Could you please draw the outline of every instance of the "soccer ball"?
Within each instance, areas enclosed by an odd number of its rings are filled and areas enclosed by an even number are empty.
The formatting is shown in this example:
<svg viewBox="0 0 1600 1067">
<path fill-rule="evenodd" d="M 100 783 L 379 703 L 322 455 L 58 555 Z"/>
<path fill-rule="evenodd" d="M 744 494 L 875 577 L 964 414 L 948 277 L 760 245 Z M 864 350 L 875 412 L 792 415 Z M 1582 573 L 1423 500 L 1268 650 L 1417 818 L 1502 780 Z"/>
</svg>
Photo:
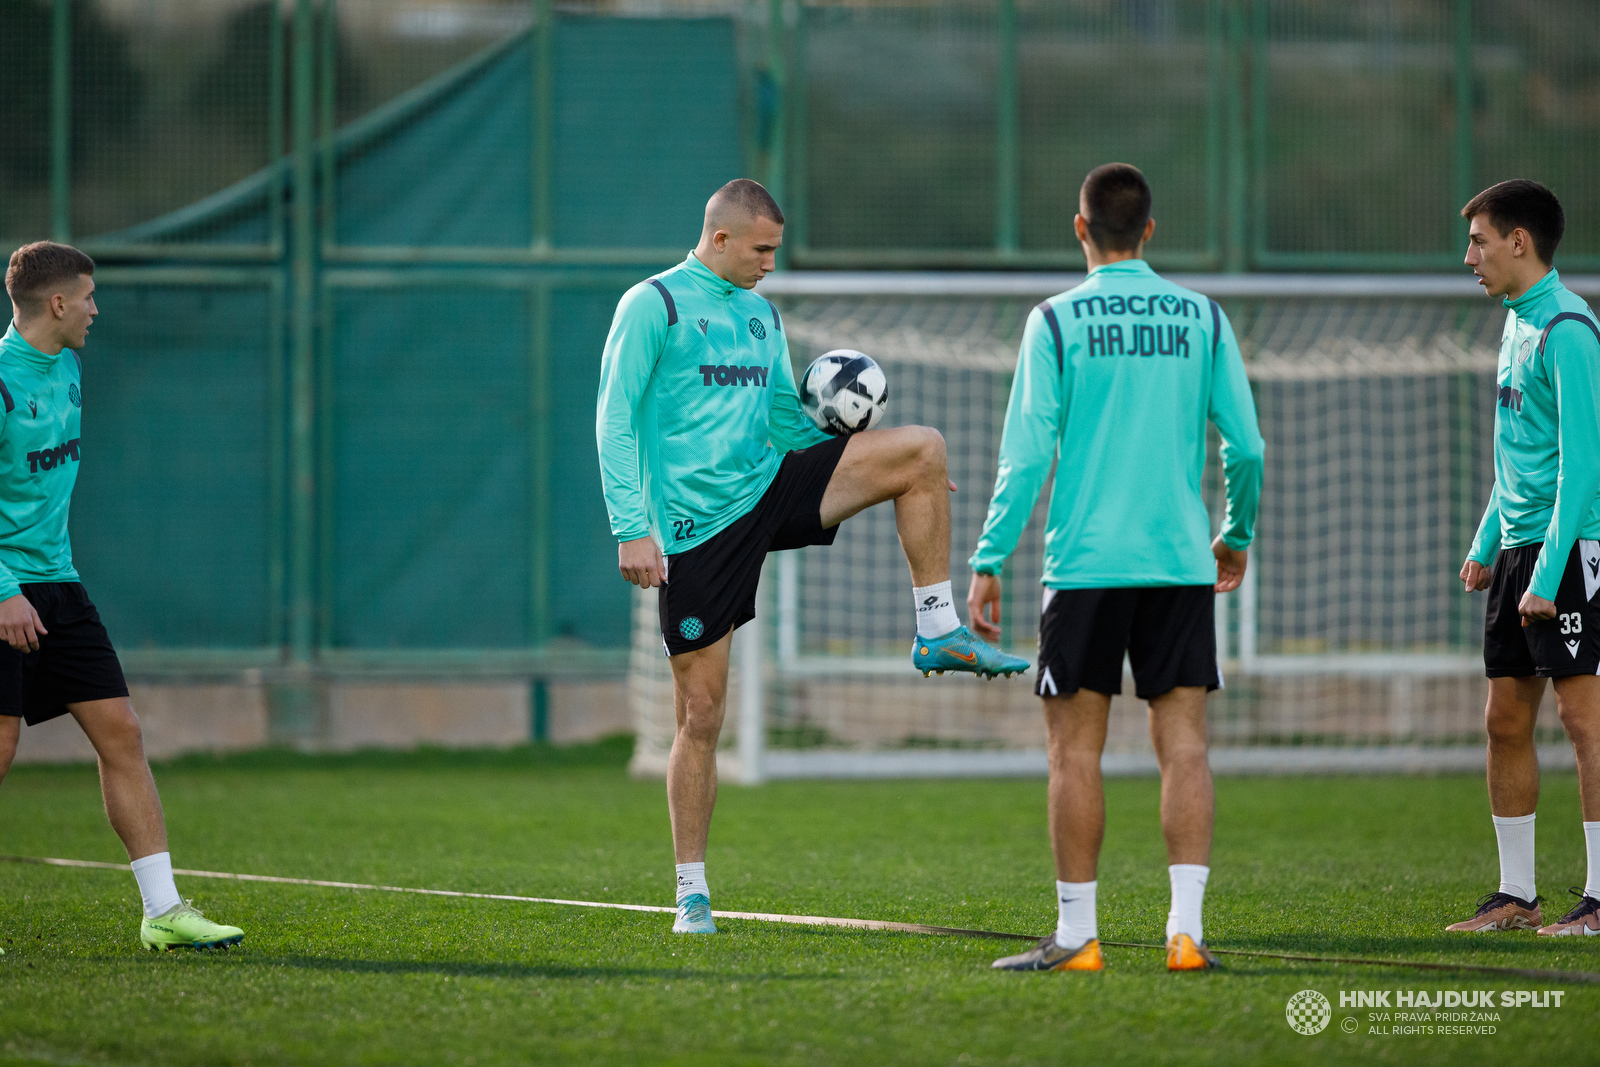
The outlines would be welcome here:
<svg viewBox="0 0 1600 1067">
<path fill-rule="evenodd" d="M 813 362 L 802 377 L 800 388 L 803 410 L 820 429 L 835 436 L 844 436 L 872 428 L 881 420 L 887 405 L 887 381 L 883 371 L 875 361 L 857 350 L 840 349 L 825 353 Z"/>
</svg>

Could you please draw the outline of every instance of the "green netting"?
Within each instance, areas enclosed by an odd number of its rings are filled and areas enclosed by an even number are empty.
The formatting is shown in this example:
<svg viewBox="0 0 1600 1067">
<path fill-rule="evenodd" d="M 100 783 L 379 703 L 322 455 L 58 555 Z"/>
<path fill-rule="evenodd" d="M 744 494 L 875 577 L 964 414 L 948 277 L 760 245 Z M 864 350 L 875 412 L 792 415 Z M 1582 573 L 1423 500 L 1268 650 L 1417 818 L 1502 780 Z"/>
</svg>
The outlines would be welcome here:
<svg viewBox="0 0 1600 1067">
<path fill-rule="evenodd" d="M 1411 0 L 1405 4 L 1332 6 L 1312 0 L 1280 0 L 1257 8 L 1259 43 L 1255 54 L 1257 103 L 1265 125 L 1258 127 L 1258 190 L 1264 216 L 1261 232 L 1267 252 L 1450 252 L 1458 231 L 1451 185 L 1454 108 L 1453 0 Z"/>
<path fill-rule="evenodd" d="M 391 290 L 341 290 L 330 300 L 334 328 L 328 409 L 331 462 L 323 473 L 328 510 L 329 636 L 333 645 L 360 647 L 512 647 L 526 644 L 529 631 L 530 470 L 529 301 L 525 292 L 404 287 Z"/>
<path fill-rule="evenodd" d="M 261 648 L 273 643 L 269 559 L 272 541 L 270 488 L 271 300 L 268 288 L 131 284 L 101 281 L 96 295 L 100 313 L 84 355 L 84 455 L 72 504 L 70 527 L 76 565 L 116 640 L 123 647 Z"/>
<path fill-rule="evenodd" d="M 1072 228 L 1082 177 L 1093 167 L 1112 160 L 1136 162 L 1158 192 L 1159 249 L 1166 253 L 1215 254 L 1220 157 L 1216 142 L 1220 81 L 1214 74 L 1220 26 L 1217 4 L 1129 5 L 1053 0 L 1020 4 L 1018 68 L 1021 172 L 1019 237 L 1024 249 L 1076 249 Z"/>
<path fill-rule="evenodd" d="M 1564 257 L 1600 254 L 1600 182 L 1600 55 L 1597 51 L 1596 6 L 1589 0 L 1543 0 L 1539 3 L 1514 4 L 1480 2 L 1474 5 L 1476 97 L 1475 130 L 1475 184 L 1482 185 L 1515 177 L 1534 177 L 1547 183 L 1565 203 L 1567 230 L 1560 249 Z"/>
</svg>

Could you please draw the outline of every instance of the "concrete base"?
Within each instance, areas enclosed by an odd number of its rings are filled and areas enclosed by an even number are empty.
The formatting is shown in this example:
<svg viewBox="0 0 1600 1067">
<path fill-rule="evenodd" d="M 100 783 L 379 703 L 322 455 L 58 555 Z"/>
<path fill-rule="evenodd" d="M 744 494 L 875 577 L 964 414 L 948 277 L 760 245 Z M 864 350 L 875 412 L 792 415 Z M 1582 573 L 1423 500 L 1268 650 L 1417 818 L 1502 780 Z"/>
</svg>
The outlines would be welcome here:
<svg viewBox="0 0 1600 1067">
<path fill-rule="evenodd" d="M 314 733 L 292 738 L 293 747 L 315 751 L 347 751 L 365 748 L 406 749 L 426 744 L 452 748 L 505 747 L 528 742 L 532 736 L 532 698 L 528 681 L 328 682 Z M 193 752 L 223 753 L 248 750 L 291 740 L 274 731 L 269 686 L 257 681 L 227 684 L 130 684 L 133 703 L 142 723 L 147 754 L 155 760 Z M 547 738 L 555 744 L 579 743 L 631 730 L 632 716 L 624 680 L 605 682 L 547 683 Z M 74 719 L 66 716 L 22 730 L 16 763 L 93 762 L 96 754 Z"/>
</svg>

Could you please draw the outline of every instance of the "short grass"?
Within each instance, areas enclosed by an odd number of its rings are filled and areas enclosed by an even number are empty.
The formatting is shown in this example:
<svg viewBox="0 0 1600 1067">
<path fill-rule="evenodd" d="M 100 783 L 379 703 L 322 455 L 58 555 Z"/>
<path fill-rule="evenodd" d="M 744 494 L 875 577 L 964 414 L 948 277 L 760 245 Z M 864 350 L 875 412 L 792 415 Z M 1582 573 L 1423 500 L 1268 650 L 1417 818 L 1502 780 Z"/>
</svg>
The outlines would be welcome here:
<svg viewBox="0 0 1600 1067">
<path fill-rule="evenodd" d="M 150 955 L 137 948 L 137 896 L 130 874 L 0 864 L 0 1063 L 1590 1063 L 1600 1033 L 1600 986 L 1232 958 L 1224 973 L 1167 975 L 1159 953 L 1109 948 L 1103 974 L 993 974 L 989 960 L 1015 943 L 726 922 L 720 937 L 673 937 L 664 916 L 189 879 L 179 883 L 209 913 L 248 930 L 244 948 L 225 954 Z M 662 785 L 625 776 L 626 746 L 563 752 L 310 758 L 271 754 L 157 767 L 179 866 L 473 890 L 668 904 L 672 893 L 671 858 Z M 1494 879 L 1493 840 L 1480 778 L 1265 778 L 1218 781 L 1218 835 L 1206 912 L 1210 939 L 1220 946 L 1600 972 L 1600 940 L 1444 936 Z M 778 783 L 757 789 L 724 786 L 712 840 L 711 882 L 717 907 L 882 918 L 1042 934 L 1054 921 L 1041 781 Z M 1108 783 L 1110 822 L 1100 876 L 1102 938 L 1159 941 L 1168 900 L 1154 779 Z M 122 860 L 100 812 L 93 769 L 18 768 L 0 790 L 0 853 Z M 1378 1035 L 1337 1007 L 1341 989 L 1566 989 L 1560 1009 L 1499 1009 L 1494 1035 Z M 1540 884 L 1561 910 L 1584 862 L 1575 783 L 1571 775 L 1547 775 L 1540 828 Z M 1306 987 L 1325 993 L 1335 1005 L 1333 1026 L 1302 1037 L 1287 1027 L 1284 1003 Z"/>
</svg>

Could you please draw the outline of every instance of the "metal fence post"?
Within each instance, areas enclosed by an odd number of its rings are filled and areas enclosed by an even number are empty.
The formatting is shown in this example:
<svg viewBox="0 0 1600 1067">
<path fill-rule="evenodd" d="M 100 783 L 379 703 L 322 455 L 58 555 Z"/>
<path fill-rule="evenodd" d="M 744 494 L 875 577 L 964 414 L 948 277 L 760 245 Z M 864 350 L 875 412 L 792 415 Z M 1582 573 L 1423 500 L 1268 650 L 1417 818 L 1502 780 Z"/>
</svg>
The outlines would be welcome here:
<svg viewBox="0 0 1600 1067">
<path fill-rule="evenodd" d="M 1244 54 L 1249 38 L 1246 6 L 1250 0 L 1227 0 L 1226 61 L 1224 79 L 1224 127 L 1226 143 L 1225 189 L 1226 193 L 1226 224 L 1223 243 L 1223 270 L 1230 272 L 1243 272 L 1247 264 L 1248 164 L 1245 143 L 1245 126 L 1243 84 L 1245 78 Z"/>
<path fill-rule="evenodd" d="M 72 33 L 71 0 L 54 0 L 52 14 L 51 57 L 51 153 L 50 157 L 51 233 L 54 240 L 64 243 L 71 241 L 71 39 Z"/>
<path fill-rule="evenodd" d="M 735 639 L 739 670 L 739 722 L 737 740 L 739 759 L 739 781 L 746 785 L 760 784 L 764 779 L 763 759 L 764 755 L 765 701 L 764 651 L 767 622 L 765 603 L 768 584 L 764 573 L 757 592 L 756 618 L 736 632 Z"/>
<path fill-rule="evenodd" d="M 547 250 L 553 246 L 551 211 L 553 176 L 554 85 L 553 72 L 555 17 L 552 0 L 532 0 L 534 23 L 531 35 L 532 127 L 532 244 L 535 249 Z"/>
<path fill-rule="evenodd" d="M 1020 166 L 1017 14 L 1015 0 L 1000 0 L 999 10 L 998 71 L 996 249 L 1002 255 L 1016 252 L 1019 247 L 1019 206 Z"/>
<path fill-rule="evenodd" d="M 1473 150 L 1475 87 L 1474 56 L 1473 0 L 1457 0 L 1455 7 L 1455 105 L 1456 119 L 1453 166 L 1453 190 L 1456 206 L 1463 206 L 1474 194 L 1474 154 Z M 1461 241 L 1465 243 L 1469 220 L 1462 220 L 1456 227 Z"/>
</svg>

